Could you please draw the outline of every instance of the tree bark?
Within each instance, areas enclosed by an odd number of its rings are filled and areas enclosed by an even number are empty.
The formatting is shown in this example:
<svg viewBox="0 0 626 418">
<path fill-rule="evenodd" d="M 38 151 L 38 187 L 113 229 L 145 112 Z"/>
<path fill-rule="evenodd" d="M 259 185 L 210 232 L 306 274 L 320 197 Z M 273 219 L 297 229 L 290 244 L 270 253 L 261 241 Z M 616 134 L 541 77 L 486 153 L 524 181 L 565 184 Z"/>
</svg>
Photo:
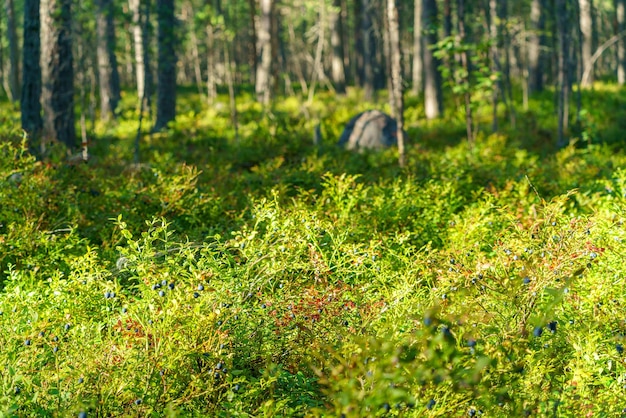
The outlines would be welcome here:
<svg viewBox="0 0 626 418">
<path fill-rule="evenodd" d="M 7 91 L 10 100 L 14 102 L 18 101 L 20 94 L 19 65 L 18 55 L 19 55 L 17 34 L 16 27 L 16 18 L 13 0 L 6 0 L 5 5 L 5 9 L 7 20 L 7 35 L 9 46 L 9 58 L 8 81 L 8 87 Z"/>
<path fill-rule="evenodd" d="M 617 34 L 620 34 L 620 38 L 617 45 L 617 76 L 618 84 L 623 85 L 626 83 L 626 42 L 622 34 L 626 28 L 625 18 L 626 14 L 626 0 L 615 0 L 617 28 Z"/>
<path fill-rule="evenodd" d="M 532 0 L 530 17 L 531 23 L 531 30 L 528 42 L 528 78 L 529 76 L 528 87 L 530 93 L 539 92 L 543 90 L 544 86 L 544 80 L 543 76 L 544 70 L 542 49 L 545 44 L 545 7 L 544 0 Z"/>
<path fill-rule="evenodd" d="M 403 116 L 404 110 L 403 87 L 402 74 L 402 58 L 400 40 L 400 25 L 398 17 L 398 8 L 396 0 L 387 0 L 387 23 L 389 34 L 389 44 L 391 67 L 391 78 L 390 101 L 392 112 L 392 117 L 396 119 L 397 123 L 397 139 L 399 155 L 399 164 L 402 168 L 405 164 L 405 148 L 403 130 L 404 120 Z"/>
<path fill-rule="evenodd" d="M 366 100 L 372 100 L 374 93 L 375 74 L 374 71 L 374 56 L 375 52 L 374 47 L 373 31 L 371 15 L 371 4 L 372 0 L 361 0 L 361 26 L 363 45 L 362 53 L 363 71 L 363 81 L 364 95 Z"/>
<path fill-rule="evenodd" d="M 176 21 L 174 11 L 174 0 L 157 0 L 157 10 L 158 32 L 157 38 L 158 44 L 158 62 L 157 109 L 156 120 L 154 129 L 158 131 L 166 127 L 168 123 L 174 120 L 176 115 L 176 64 L 177 60 L 176 47 L 176 32 L 175 34 Z"/>
<path fill-rule="evenodd" d="M 344 60 L 343 31 L 341 0 L 333 0 L 333 8 L 330 14 L 331 42 L 332 51 L 331 66 L 331 75 L 334 87 L 337 93 L 341 94 L 345 94 L 345 85 L 346 81 L 345 76 Z"/>
<path fill-rule="evenodd" d="M 422 45 L 423 41 L 422 30 L 422 6 L 423 0 L 414 0 L 414 23 L 413 46 L 412 86 L 412 94 L 416 96 L 423 91 L 423 62 Z"/>
<path fill-rule="evenodd" d="M 44 115 L 44 136 L 49 140 L 62 141 L 71 151 L 76 145 L 76 138 L 74 108 L 73 61 L 71 34 L 72 21 L 71 8 L 72 0 L 41 0 L 41 6 L 42 81 L 42 100 Z"/>
<path fill-rule="evenodd" d="M 22 129 L 27 132 L 29 139 L 29 147 L 33 153 L 38 154 L 39 151 L 37 146 L 40 132 L 43 126 L 41 111 L 41 77 L 42 75 L 40 63 L 41 44 L 40 43 L 40 0 L 25 0 L 24 7 L 24 19 L 23 29 L 24 29 L 22 77 L 23 82 L 21 96 L 21 121 Z"/>
<path fill-rule="evenodd" d="M 464 94 L 464 101 L 466 125 L 467 138 L 470 143 L 474 143 L 473 126 L 473 120 L 469 85 L 470 81 L 469 79 L 471 68 L 470 59 L 467 51 L 463 48 L 460 54 L 461 61 L 461 65 L 464 70 L 465 75 L 462 80 L 462 81 L 466 86 Z M 459 33 L 459 42 L 461 46 L 463 46 L 466 38 L 465 21 L 465 8 L 464 0 L 457 0 L 458 29 Z"/>
<path fill-rule="evenodd" d="M 562 147 L 566 145 L 565 133 L 568 123 L 568 105 L 569 99 L 568 95 L 569 83 L 569 76 L 568 72 L 569 68 L 568 62 L 569 52 L 569 48 L 567 40 L 568 35 L 567 28 L 567 0 L 556 0 L 555 8 L 557 28 L 558 44 L 558 91 L 557 116 L 558 120 L 557 135 L 557 146 Z"/>
<path fill-rule="evenodd" d="M 581 47 L 582 57 L 582 66 L 584 72 L 591 66 L 592 48 L 592 13 L 591 15 L 592 4 L 592 0 L 579 0 L 579 16 L 580 30 L 582 34 L 582 43 Z M 589 80 L 583 87 L 587 87 L 593 83 L 593 70 L 591 70 Z"/>
<path fill-rule="evenodd" d="M 129 0 L 129 5 L 132 16 L 131 28 L 134 50 L 135 69 L 138 99 L 147 102 L 143 104 L 144 108 L 149 107 L 150 97 L 150 75 L 148 53 L 148 16 L 150 4 L 150 0 Z"/>
<path fill-rule="evenodd" d="M 260 8 L 261 16 L 257 30 L 258 47 L 260 55 L 260 59 L 257 63 L 255 90 L 257 101 L 265 105 L 269 104 L 271 97 L 271 88 L 272 48 L 272 42 L 271 38 L 272 28 L 272 12 L 273 7 L 272 0 L 260 0 Z"/>
<path fill-rule="evenodd" d="M 108 121 L 115 117 L 115 111 L 120 99 L 120 84 L 115 51 L 115 30 L 113 18 L 113 0 L 98 0 L 97 4 L 96 25 L 97 49 L 97 62 L 100 97 L 100 117 L 102 121 Z"/>
<path fill-rule="evenodd" d="M 427 119 L 434 119 L 439 117 L 443 110 L 443 106 L 441 84 L 441 77 L 439 71 L 439 60 L 434 56 L 432 48 L 438 43 L 437 30 L 437 5 L 436 0 L 424 0 L 422 11 L 422 26 L 425 32 L 424 45 L 422 49 L 424 57 L 424 80 L 425 112 Z"/>
</svg>

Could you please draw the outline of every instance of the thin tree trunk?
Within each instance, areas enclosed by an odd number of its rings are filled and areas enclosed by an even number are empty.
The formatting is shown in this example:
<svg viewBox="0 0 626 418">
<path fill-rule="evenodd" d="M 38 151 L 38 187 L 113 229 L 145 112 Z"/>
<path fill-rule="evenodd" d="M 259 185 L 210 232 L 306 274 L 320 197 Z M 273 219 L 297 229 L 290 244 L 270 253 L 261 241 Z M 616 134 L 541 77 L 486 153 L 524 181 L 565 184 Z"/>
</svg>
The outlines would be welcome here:
<svg viewBox="0 0 626 418">
<path fill-rule="evenodd" d="M 402 61 L 400 41 L 400 25 L 398 17 L 398 8 L 396 0 L 387 0 L 387 25 L 389 32 L 389 44 L 391 67 L 391 91 L 390 98 L 392 113 L 397 122 L 397 137 L 399 156 L 399 165 L 404 168 L 405 162 L 405 148 L 403 131 L 404 119 L 403 115 L 404 111 L 403 86 L 402 75 Z"/>
<path fill-rule="evenodd" d="M 469 81 L 469 76 L 471 69 L 470 59 L 466 50 L 462 47 L 462 52 L 460 53 L 461 63 L 466 75 L 462 81 L 466 86 L 464 94 L 464 99 L 465 113 L 467 137 L 468 141 L 472 144 L 474 142 L 473 129 L 473 120 L 469 87 L 470 79 Z M 461 46 L 463 46 L 466 38 L 464 0 L 457 0 L 457 11 L 458 19 L 459 41 Z"/>
<path fill-rule="evenodd" d="M 20 94 L 19 65 L 19 58 L 18 43 L 16 27 L 16 18 L 13 0 L 5 0 L 5 9 L 7 20 L 7 36 L 9 47 L 8 88 L 7 92 L 11 101 L 15 102 L 19 100 Z"/>
<path fill-rule="evenodd" d="M 230 60 L 230 56 L 228 46 L 225 42 L 224 44 L 224 60 L 226 65 L 225 74 L 226 81 L 228 86 L 231 122 L 233 126 L 234 131 L 235 143 L 239 145 L 238 113 L 237 115 L 236 99 L 235 88 L 233 80 L 232 73 L 234 66 Z"/>
<path fill-rule="evenodd" d="M 581 47 L 582 57 L 581 56 L 583 70 L 590 69 L 592 52 L 592 16 L 591 14 L 592 4 L 591 0 L 579 0 L 579 16 L 580 30 L 582 34 L 582 43 Z M 589 79 L 582 87 L 587 87 L 593 83 L 593 71 L 591 71 Z"/>
<path fill-rule="evenodd" d="M 332 49 L 331 68 L 331 74 L 334 87 L 337 93 L 341 94 L 345 94 L 345 77 L 344 60 L 343 33 L 342 11 L 341 7 L 342 3 L 341 0 L 333 0 L 333 9 L 330 14 L 331 42 Z"/>
<path fill-rule="evenodd" d="M 436 0 L 424 0 L 422 11 L 422 23 L 426 36 L 424 36 L 424 44 L 422 49 L 424 58 L 424 78 L 425 114 L 427 119 L 433 119 L 437 118 L 441 115 L 443 107 L 441 85 L 441 77 L 439 71 L 439 60 L 434 56 L 432 48 L 438 43 L 437 32 L 437 5 Z"/>
<path fill-rule="evenodd" d="M 157 110 L 156 121 L 154 129 L 158 131 L 166 127 L 168 123 L 174 120 L 176 115 L 176 64 L 177 60 L 176 51 L 176 37 L 175 28 L 176 24 L 174 12 L 174 0 L 157 0 L 158 40 L 158 73 L 157 96 Z"/>
<path fill-rule="evenodd" d="M 273 10 L 272 0 L 260 0 L 261 19 L 257 28 L 257 36 L 260 53 L 260 61 L 257 65 L 255 90 L 257 101 L 265 105 L 270 104 L 271 94 L 271 88 L 272 48 L 272 41 L 271 37 L 272 29 L 272 8 Z"/>
<path fill-rule="evenodd" d="M 107 121 L 114 117 L 116 108 L 120 98 L 119 74 L 117 68 L 117 60 L 115 54 L 115 31 L 113 21 L 113 0 L 98 0 L 97 6 L 96 23 L 97 51 L 97 64 L 100 95 L 100 117 L 102 121 Z"/>
<path fill-rule="evenodd" d="M 325 40 L 325 33 L 326 13 L 325 0 L 319 0 L 318 36 L 318 40 L 316 50 L 313 66 L 312 77 L 310 84 L 309 92 L 307 101 L 309 105 L 312 103 L 317 81 L 322 71 L 322 59 Z"/>
<path fill-rule="evenodd" d="M 530 20 L 531 20 L 531 29 L 528 44 L 528 79 L 529 93 L 533 93 L 542 91 L 544 86 L 543 81 L 543 76 L 544 70 L 542 49 L 545 44 L 545 37 L 544 33 L 545 27 L 545 9 L 544 0 L 532 0 Z"/>
<path fill-rule="evenodd" d="M 422 6 L 423 0 L 414 0 L 414 23 L 413 46 L 412 86 L 412 94 L 416 96 L 420 94 L 423 90 L 423 62 L 422 45 L 423 41 L 422 30 Z"/>
<path fill-rule="evenodd" d="M 568 98 L 568 87 L 569 83 L 568 70 L 568 61 L 569 51 L 567 39 L 567 7 L 566 0 L 556 0 L 555 8 L 557 28 L 558 44 L 558 103 L 557 114 L 558 118 L 557 139 L 557 146 L 562 147 L 566 145 L 565 132 L 567 130 Z"/>
<path fill-rule="evenodd" d="M 443 4 L 443 23 L 444 33 L 443 31 L 444 38 L 452 35 L 452 26 L 453 28 L 452 19 L 452 11 L 451 0 L 444 0 Z"/>
<path fill-rule="evenodd" d="M 138 99 L 148 101 L 141 107 L 149 109 L 150 93 L 150 74 L 148 58 L 148 49 L 147 51 L 148 42 L 147 38 L 150 0 L 129 0 L 129 5 L 132 15 L 132 21 L 131 28 L 134 50 L 135 69 Z"/>
<path fill-rule="evenodd" d="M 363 79 L 364 95 L 366 100 L 372 100 L 374 93 L 374 60 L 374 50 L 372 30 L 373 31 L 371 16 L 371 4 L 372 0 L 361 0 L 361 27 L 363 43 L 362 57 L 363 67 Z"/>
<path fill-rule="evenodd" d="M 23 59 L 22 72 L 21 112 L 21 122 L 22 128 L 28 134 L 29 148 L 35 155 L 39 154 L 38 146 L 39 142 L 39 137 L 43 124 L 41 113 L 41 102 L 40 102 L 42 90 L 41 79 L 42 75 L 40 63 L 41 44 L 40 43 L 40 0 L 25 0 L 24 6 L 23 31 L 24 39 L 22 53 Z"/>
<path fill-rule="evenodd" d="M 626 82 L 626 42 L 623 36 L 619 37 L 617 47 L 617 80 L 620 85 L 624 85 Z M 625 18 L 626 14 L 626 0 L 615 0 L 617 28 L 617 33 L 619 34 L 623 33 L 626 28 Z"/>
<path fill-rule="evenodd" d="M 256 8 L 256 0 L 248 0 L 249 10 L 250 25 L 249 30 L 250 41 L 249 42 L 249 49 L 248 64 L 250 68 L 250 83 L 256 85 L 257 61 L 257 46 L 258 40 L 257 35 Z"/>
<path fill-rule="evenodd" d="M 62 141 L 71 151 L 76 145 L 76 138 L 74 108 L 73 64 L 71 26 L 72 28 L 71 0 L 41 0 L 42 83 L 42 99 L 44 115 L 44 135 L 48 140 Z"/>
</svg>

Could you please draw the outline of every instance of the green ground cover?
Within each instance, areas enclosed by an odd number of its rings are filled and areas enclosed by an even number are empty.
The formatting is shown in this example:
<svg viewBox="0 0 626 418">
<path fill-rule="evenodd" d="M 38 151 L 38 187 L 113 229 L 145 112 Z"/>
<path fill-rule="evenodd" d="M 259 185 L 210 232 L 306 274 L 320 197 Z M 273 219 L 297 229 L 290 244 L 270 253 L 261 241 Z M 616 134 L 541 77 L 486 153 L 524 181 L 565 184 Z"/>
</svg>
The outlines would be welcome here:
<svg viewBox="0 0 626 418">
<path fill-rule="evenodd" d="M 584 94 L 584 107 L 572 146 L 555 150 L 551 136 L 555 129 L 551 94 L 532 100 L 528 111 L 517 110 L 515 125 L 494 136 L 482 132 L 472 148 L 463 140 L 464 120 L 460 113 L 438 122 L 424 122 L 421 106 L 408 99 L 407 122 L 411 141 L 405 169 L 398 168 L 394 151 L 352 155 L 333 146 L 344 121 L 370 106 L 355 95 L 342 99 L 322 95 L 308 111 L 322 119 L 325 139 L 320 147 L 312 146 L 313 123 L 301 116 L 300 105 L 292 99 L 277 102 L 268 113 L 244 97 L 239 102 L 239 138 L 235 138 L 227 106 L 211 111 L 190 93 L 184 95 L 178 120 L 169 130 L 143 138 L 141 166 L 131 164 L 136 115 L 129 97 L 116 127 L 95 126 L 89 164 L 69 165 L 54 152 L 47 162 L 36 161 L 23 150 L 17 112 L 4 102 L 0 127 L 0 416 L 217 416 L 493 416 L 620 416 L 626 408 L 626 156 L 623 150 L 626 115 L 626 94 L 612 87 L 600 86 Z"/>
</svg>

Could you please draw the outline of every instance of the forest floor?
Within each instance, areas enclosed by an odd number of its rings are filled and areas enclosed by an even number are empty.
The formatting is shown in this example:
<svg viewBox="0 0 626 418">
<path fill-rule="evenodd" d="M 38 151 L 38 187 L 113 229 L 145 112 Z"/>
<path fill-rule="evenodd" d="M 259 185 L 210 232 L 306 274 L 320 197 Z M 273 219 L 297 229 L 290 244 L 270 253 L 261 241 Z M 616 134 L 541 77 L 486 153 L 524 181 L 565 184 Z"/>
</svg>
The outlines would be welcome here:
<svg viewBox="0 0 626 418">
<path fill-rule="evenodd" d="M 211 108 L 190 91 L 181 91 L 178 119 L 164 132 L 142 135 L 139 164 L 132 163 L 137 116 L 132 94 L 125 95 L 117 125 L 87 124 L 91 158 L 86 164 L 68 164 L 61 149 L 53 149 L 45 162 L 34 160 L 24 148 L 16 106 L 0 103 L 0 416 L 437 416 L 626 416 L 626 263 L 626 153 L 626 93 L 616 87 L 599 84 L 583 93 L 579 118 L 572 103 L 571 145 L 557 149 L 553 93 L 531 98 L 526 111 L 518 104 L 513 118 L 501 113 L 499 134 L 491 134 L 490 106 L 475 109 L 479 133 L 474 144 L 467 143 L 462 109 L 439 121 L 425 122 L 420 102 L 407 97 L 406 122 L 410 140 L 404 169 L 397 165 L 397 150 L 360 154 L 347 153 L 335 145 L 343 124 L 360 111 L 375 107 L 353 92 L 343 99 L 324 93 L 306 107 L 296 98 L 278 100 L 266 111 L 244 94 L 238 98 L 238 130 L 232 122 L 227 97 Z M 313 128 L 320 121 L 324 138 L 320 146 L 312 145 Z"/>
</svg>

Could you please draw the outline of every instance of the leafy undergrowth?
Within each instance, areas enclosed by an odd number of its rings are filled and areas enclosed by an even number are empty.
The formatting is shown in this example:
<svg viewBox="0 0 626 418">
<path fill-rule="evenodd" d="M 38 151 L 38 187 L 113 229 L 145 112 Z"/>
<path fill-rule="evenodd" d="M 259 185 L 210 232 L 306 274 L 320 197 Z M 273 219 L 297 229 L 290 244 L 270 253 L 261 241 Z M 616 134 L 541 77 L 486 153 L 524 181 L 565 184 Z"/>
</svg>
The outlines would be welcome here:
<svg viewBox="0 0 626 418">
<path fill-rule="evenodd" d="M 168 132 L 147 137 L 141 167 L 122 163 L 130 158 L 132 123 L 124 122 L 93 147 L 94 160 L 85 166 L 33 160 L 12 132 L 0 146 L 0 325 L 0 415 L 7 416 L 363 416 L 620 416 L 626 408 L 626 292 L 626 226 L 626 158 L 621 150 L 589 140 L 585 146 L 538 152 L 523 137 L 481 136 L 473 148 L 453 138 L 436 144 L 436 134 L 453 128 L 424 125 L 409 119 L 409 132 L 415 137 L 405 170 L 397 167 L 392 149 L 378 154 L 350 155 L 333 148 L 330 137 L 337 135 L 336 122 L 349 119 L 347 112 L 328 107 L 325 144 L 317 150 L 308 142 L 310 128 L 287 101 L 268 119 L 255 106 L 242 110 L 239 142 L 228 129 L 228 118 L 213 111 L 181 117 Z"/>
</svg>

